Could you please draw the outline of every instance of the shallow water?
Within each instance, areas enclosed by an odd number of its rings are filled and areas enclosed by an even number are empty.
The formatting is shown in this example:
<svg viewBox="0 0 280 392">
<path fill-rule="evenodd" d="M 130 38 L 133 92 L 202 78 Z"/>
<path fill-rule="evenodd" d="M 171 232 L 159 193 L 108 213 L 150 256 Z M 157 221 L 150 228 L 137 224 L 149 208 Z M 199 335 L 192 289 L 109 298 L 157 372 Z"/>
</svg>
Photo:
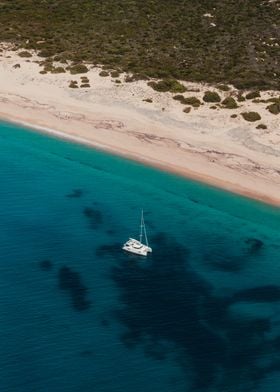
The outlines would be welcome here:
<svg viewBox="0 0 280 392">
<path fill-rule="evenodd" d="M 0 335 L 1 345 L 0 372 L 1 392 L 63 391 L 104 392 L 121 392 L 242 391 L 273 392 L 279 390 L 280 350 L 280 210 L 272 207 L 112 156 L 77 145 L 50 138 L 6 123 L 0 124 L 0 295 Z M 128 236 L 137 236 L 141 207 L 145 212 L 147 229 L 153 252 L 147 259 L 125 254 L 119 248 Z"/>
</svg>

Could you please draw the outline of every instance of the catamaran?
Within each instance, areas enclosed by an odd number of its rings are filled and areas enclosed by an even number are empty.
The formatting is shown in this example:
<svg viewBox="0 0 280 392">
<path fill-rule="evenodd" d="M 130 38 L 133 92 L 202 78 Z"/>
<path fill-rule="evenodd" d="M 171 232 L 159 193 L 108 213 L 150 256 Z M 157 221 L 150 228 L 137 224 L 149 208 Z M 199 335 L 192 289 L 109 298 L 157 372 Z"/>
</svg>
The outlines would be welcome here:
<svg viewBox="0 0 280 392">
<path fill-rule="evenodd" d="M 143 256 L 147 256 L 148 252 L 152 252 L 152 248 L 150 247 L 149 246 L 146 231 L 143 213 L 142 209 L 141 216 L 140 233 L 139 240 L 138 240 L 131 238 L 123 245 L 122 249 L 128 252 Z M 142 240 L 144 234 L 144 237 L 145 243 L 142 243 Z"/>
</svg>

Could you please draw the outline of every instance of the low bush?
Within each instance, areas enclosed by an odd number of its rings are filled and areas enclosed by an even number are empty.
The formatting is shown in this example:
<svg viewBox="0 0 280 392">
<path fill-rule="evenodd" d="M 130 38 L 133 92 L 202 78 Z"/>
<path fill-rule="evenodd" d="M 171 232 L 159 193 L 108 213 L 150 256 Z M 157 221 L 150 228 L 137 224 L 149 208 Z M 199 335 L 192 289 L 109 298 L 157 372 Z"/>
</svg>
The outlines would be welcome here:
<svg viewBox="0 0 280 392">
<path fill-rule="evenodd" d="M 233 118 L 237 118 L 237 114 L 233 114 L 229 117 Z"/>
<path fill-rule="evenodd" d="M 113 78 L 115 78 L 119 77 L 120 73 L 117 71 L 115 70 L 111 72 L 111 77 Z"/>
<path fill-rule="evenodd" d="M 183 109 L 183 112 L 186 113 L 190 113 L 191 109 L 191 107 L 187 107 Z"/>
<path fill-rule="evenodd" d="M 245 95 L 246 99 L 250 100 L 251 99 L 259 98 L 260 96 L 260 92 L 258 91 L 251 91 L 253 92 L 249 92 L 247 95 L 246 93 L 246 97 Z"/>
<path fill-rule="evenodd" d="M 241 94 L 243 93 L 239 93 L 237 96 L 237 101 L 240 102 L 244 102 L 245 101 L 245 97 Z"/>
<path fill-rule="evenodd" d="M 276 97 L 270 98 L 264 101 L 265 102 L 279 103 L 280 105 L 280 96 L 278 97 Z"/>
<path fill-rule="evenodd" d="M 173 97 L 174 100 L 178 100 L 178 101 L 182 102 L 185 98 L 183 95 L 179 94 L 174 96 Z"/>
<path fill-rule="evenodd" d="M 201 101 L 197 98 L 193 96 L 194 97 L 184 97 L 183 95 L 179 94 L 174 96 L 173 95 L 173 99 L 178 101 L 182 104 L 186 105 L 190 105 L 194 107 L 199 107 L 201 105 Z"/>
<path fill-rule="evenodd" d="M 64 73 L 66 72 L 64 68 L 62 67 L 54 67 L 53 69 L 52 67 L 51 73 L 55 74 Z"/>
<path fill-rule="evenodd" d="M 26 51 L 22 51 L 18 53 L 18 57 L 19 56 L 23 58 L 28 58 L 32 57 L 32 54 L 30 52 Z"/>
<path fill-rule="evenodd" d="M 99 74 L 99 76 L 104 77 L 108 77 L 109 76 L 109 72 L 108 72 L 104 70 L 102 70 Z"/>
<path fill-rule="evenodd" d="M 242 115 L 242 116 L 246 121 L 253 122 L 257 121 L 261 119 L 261 115 L 260 117 L 259 113 L 255 112 L 244 112 L 240 114 Z"/>
<path fill-rule="evenodd" d="M 278 115 L 280 112 L 280 103 L 273 103 L 269 105 L 266 108 L 269 112 L 275 115 Z"/>
<path fill-rule="evenodd" d="M 191 105 L 191 106 L 195 107 L 199 107 L 201 105 L 201 101 L 196 97 L 189 97 L 185 98 L 184 96 L 184 99 L 180 102 L 183 104 Z"/>
<path fill-rule="evenodd" d="M 261 124 L 257 125 L 256 129 L 267 129 L 267 126 L 264 124 Z"/>
<path fill-rule="evenodd" d="M 216 86 L 219 90 L 224 91 L 229 91 L 230 89 L 231 88 L 227 85 L 223 84 L 219 84 Z"/>
<path fill-rule="evenodd" d="M 154 101 L 150 98 L 147 98 L 142 100 L 145 102 L 151 103 Z"/>
<path fill-rule="evenodd" d="M 71 74 L 76 74 L 87 73 L 89 71 L 87 67 L 83 64 L 78 64 L 74 65 L 70 67 L 69 68 Z"/>
<path fill-rule="evenodd" d="M 54 68 L 52 64 L 53 63 L 46 62 L 44 66 L 44 71 L 48 72 L 52 72 Z"/>
<path fill-rule="evenodd" d="M 221 102 L 224 107 L 228 109 L 236 109 L 238 106 L 234 98 L 232 97 L 227 97 Z"/>
<path fill-rule="evenodd" d="M 74 81 L 72 79 L 69 85 L 69 88 L 78 88 L 78 86 L 77 81 Z"/>
<path fill-rule="evenodd" d="M 88 83 L 83 83 L 79 86 L 82 88 L 89 88 L 90 86 L 90 84 Z"/>
<path fill-rule="evenodd" d="M 180 93 L 184 93 L 186 90 L 185 86 L 184 86 L 176 80 L 174 79 L 164 79 L 158 82 L 154 82 L 152 81 L 148 83 L 148 85 L 158 92 L 165 92 Z"/>
<path fill-rule="evenodd" d="M 206 102 L 211 102 L 215 103 L 216 102 L 220 102 L 221 100 L 221 99 L 218 93 L 213 91 L 206 91 L 203 97 L 203 100 Z"/>
</svg>

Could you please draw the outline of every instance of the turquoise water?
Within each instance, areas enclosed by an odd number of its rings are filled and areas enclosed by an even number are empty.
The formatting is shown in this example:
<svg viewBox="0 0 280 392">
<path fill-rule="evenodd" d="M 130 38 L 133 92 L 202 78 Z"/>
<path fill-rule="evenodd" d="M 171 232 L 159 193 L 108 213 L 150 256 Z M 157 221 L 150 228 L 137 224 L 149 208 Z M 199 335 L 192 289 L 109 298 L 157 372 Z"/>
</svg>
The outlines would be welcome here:
<svg viewBox="0 0 280 392">
<path fill-rule="evenodd" d="M 119 392 L 243 391 L 272 392 L 279 390 L 280 373 L 280 210 L 97 151 L 51 138 L 1 122 L 0 129 L 0 337 L 1 342 L 0 371 L 1 392 L 81 391 L 86 392 Z M 145 212 L 148 233 L 154 253 L 146 259 L 122 253 L 119 246 L 131 235 L 137 235 L 141 207 Z"/>
</svg>

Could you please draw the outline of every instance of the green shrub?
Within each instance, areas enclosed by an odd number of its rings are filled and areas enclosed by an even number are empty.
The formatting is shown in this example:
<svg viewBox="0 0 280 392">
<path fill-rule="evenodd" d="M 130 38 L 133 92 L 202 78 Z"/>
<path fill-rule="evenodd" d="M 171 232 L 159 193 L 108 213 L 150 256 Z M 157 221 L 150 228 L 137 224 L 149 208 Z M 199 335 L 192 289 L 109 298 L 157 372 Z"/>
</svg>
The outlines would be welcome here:
<svg viewBox="0 0 280 392">
<path fill-rule="evenodd" d="M 185 98 L 184 96 L 184 99 L 180 102 L 183 104 L 191 105 L 191 106 L 195 107 L 199 107 L 201 105 L 201 101 L 196 97 L 189 97 Z"/>
<path fill-rule="evenodd" d="M 234 98 L 232 97 L 226 97 L 222 102 L 222 106 L 223 104 L 225 108 L 230 109 L 236 109 L 238 106 Z"/>
<path fill-rule="evenodd" d="M 258 91 L 254 91 L 250 92 L 245 96 L 247 100 L 258 98 L 260 97 L 260 92 Z"/>
<path fill-rule="evenodd" d="M 279 103 L 280 105 L 280 96 L 278 97 L 276 97 L 270 98 L 264 101 L 265 102 Z"/>
<path fill-rule="evenodd" d="M 261 115 L 260 117 L 259 113 L 255 112 L 244 112 L 240 114 L 242 115 L 242 116 L 246 121 L 253 122 L 257 121 L 261 119 Z"/>
<path fill-rule="evenodd" d="M 32 54 L 30 52 L 26 51 L 21 51 L 23 52 L 19 52 L 18 55 L 19 56 L 23 58 L 28 58 L 32 57 Z"/>
<path fill-rule="evenodd" d="M 264 124 L 261 124 L 257 125 L 256 129 L 267 129 L 267 126 Z"/>
<path fill-rule="evenodd" d="M 116 84 L 121 84 L 121 80 L 118 79 L 116 80 L 115 81 Z"/>
<path fill-rule="evenodd" d="M 219 84 L 216 86 L 219 90 L 224 91 L 229 91 L 230 89 L 231 88 L 227 85 L 223 84 Z"/>
<path fill-rule="evenodd" d="M 217 106 L 216 105 L 212 105 L 211 107 L 210 105 L 210 109 L 214 109 L 213 110 L 217 109 Z"/>
<path fill-rule="evenodd" d="M 203 100 L 206 102 L 211 102 L 215 103 L 216 102 L 220 102 L 221 100 L 221 99 L 218 93 L 213 91 L 206 91 L 203 97 Z"/>
<path fill-rule="evenodd" d="M 113 78 L 115 78 L 119 77 L 120 73 L 117 71 L 115 70 L 111 72 L 111 77 Z"/>
<path fill-rule="evenodd" d="M 49 57 L 53 57 L 51 56 L 55 55 L 54 51 L 47 49 L 42 49 L 42 50 L 38 52 L 38 56 L 47 58 Z"/>
<path fill-rule="evenodd" d="M 194 107 L 199 107 L 201 105 L 201 101 L 197 98 L 193 96 L 194 97 L 184 97 L 183 95 L 179 94 L 172 97 L 174 98 L 172 99 L 176 100 L 185 105 L 190 105 Z"/>
<path fill-rule="evenodd" d="M 185 98 L 183 95 L 179 94 L 174 96 L 173 97 L 174 100 L 178 100 L 178 101 L 182 102 Z"/>
<path fill-rule="evenodd" d="M 20 64 L 16 64 L 12 67 L 16 69 L 21 67 L 21 65 Z"/>
<path fill-rule="evenodd" d="M 52 72 L 54 68 L 52 64 L 53 63 L 48 63 L 50 62 L 46 63 L 45 63 L 44 67 L 44 71 L 48 72 Z"/>
<path fill-rule="evenodd" d="M 257 99 L 253 99 L 252 102 L 255 103 L 266 103 L 266 100 L 255 98 Z"/>
<path fill-rule="evenodd" d="M 155 90 L 161 92 L 183 93 L 187 90 L 186 89 L 185 86 L 184 86 L 176 80 L 174 79 L 164 79 L 158 82 L 154 82 L 152 81 L 147 84 Z"/>
<path fill-rule="evenodd" d="M 275 115 L 278 115 L 280 112 L 280 103 L 275 103 L 268 105 L 266 108 L 269 112 Z"/>
<path fill-rule="evenodd" d="M 90 86 L 90 84 L 88 83 L 82 83 L 80 87 L 83 88 L 89 88 Z"/>
<path fill-rule="evenodd" d="M 104 77 L 108 77 L 109 76 L 109 72 L 108 72 L 104 70 L 102 70 L 99 74 L 99 76 Z"/>
<path fill-rule="evenodd" d="M 183 112 L 186 113 L 190 113 L 191 109 L 191 107 L 187 107 L 183 109 Z"/>
<path fill-rule="evenodd" d="M 69 85 L 69 88 L 78 88 L 78 86 L 77 81 L 74 81 L 72 79 Z"/>
<path fill-rule="evenodd" d="M 56 67 L 55 69 L 55 67 L 51 69 L 51 73 L 55 74 L 64 73 L 66 72 L 64 68 L 62 67 Z"/>
<path fill-rule="evenodd" d="M 84 76 L 79 77 L 81 78 L 82 83 L 89 83 L 89 81 L 88 77 Z"/>
<path fill-rule="evenodd" d="M 71 74 L 76 74 L 87 73 L 89 71 L 87 67 L 83 64 L 78 64 L 74 65 L 70 67 L 69 68 Z"/>
<path fill-rule="evenodd" d="M 229 117 L 233 118 L 237 118 L 237 114 L 233 114 Z"/>
<path fill-rule="evenodd" d="M 244 102 L 245 101 L 245 97 L 241 94 L 243 93 L 239 93 L 237 96 L 237 101 L 240 102 Z"/>
</svg>

